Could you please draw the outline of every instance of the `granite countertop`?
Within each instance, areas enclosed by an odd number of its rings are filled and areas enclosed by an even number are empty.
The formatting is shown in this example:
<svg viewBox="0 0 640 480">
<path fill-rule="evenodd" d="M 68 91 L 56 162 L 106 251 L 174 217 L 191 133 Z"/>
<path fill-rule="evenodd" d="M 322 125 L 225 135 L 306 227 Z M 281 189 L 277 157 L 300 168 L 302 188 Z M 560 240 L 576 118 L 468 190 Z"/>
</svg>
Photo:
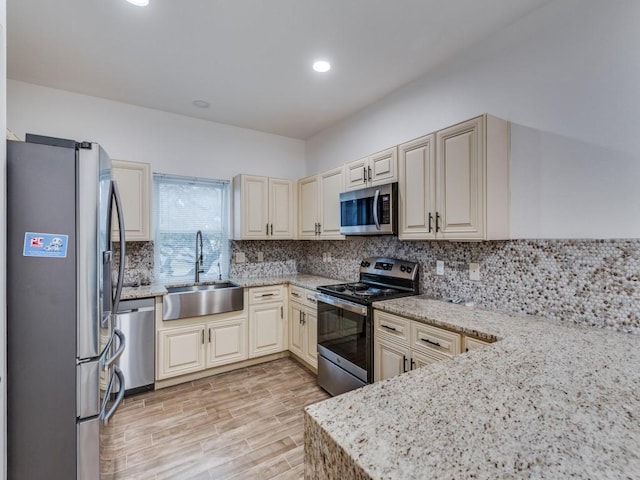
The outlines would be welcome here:
<svg viewBox="0 0 640 480">
<path fill-rule="evenodd" d="M 344 280 L 338 280 L 314 275 L 302 274 L 295 275 L 287 275 L 262 277 L 230 278 L 229 280 L 243 287 L 250 287 L 265 286 L 281 284 L 292 284 L 309 289 L 314 289 L 318 286 L 342 282 Z M 151 285 L 135 287 L 124 287 L 121 296 L 122 300 L 160 296 L 167 295 L 166 284 L 151 284 Z M 172 284 L 172 286 L 191 285 L 192 283 L 184 284 Z M 203 284 L 216 282 L 201 282 Z"/>
<path fill-rule="evenodd" d="M 306 478 L 408 479 L 511 478 L 640 478 L 640 336 L 587 327 L 577 327 L 534 317 L 502 313 L 447 303 L 418 296 L 375 303 L 375 308 L 487 340 L 499 340 L 493 344 L 307 407 L 305 417 Z"/>
</svg>

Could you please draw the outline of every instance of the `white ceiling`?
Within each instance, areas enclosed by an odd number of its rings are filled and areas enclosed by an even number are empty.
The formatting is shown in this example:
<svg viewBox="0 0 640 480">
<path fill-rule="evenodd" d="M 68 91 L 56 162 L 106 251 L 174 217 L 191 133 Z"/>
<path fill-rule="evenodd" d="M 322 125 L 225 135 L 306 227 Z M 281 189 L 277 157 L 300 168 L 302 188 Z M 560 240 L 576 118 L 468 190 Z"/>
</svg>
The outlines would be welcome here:
<svg viewBox="0 0 640 480">
<path fill-rule="evenodd" d="M 7 0 L 8 78 L 300 139 L 307 138 L 418 77 L 440 63 L 547 2 L 542 0 L 152 0 L 144 9 L 119 0 Z M 311 62 L 320 57 L 332 62 L 332 70 L 324 75 L 312 72 Z M 191 104 L 197 98 L 211 103 L 210 109 L 198 109 Z"/>
</svg>

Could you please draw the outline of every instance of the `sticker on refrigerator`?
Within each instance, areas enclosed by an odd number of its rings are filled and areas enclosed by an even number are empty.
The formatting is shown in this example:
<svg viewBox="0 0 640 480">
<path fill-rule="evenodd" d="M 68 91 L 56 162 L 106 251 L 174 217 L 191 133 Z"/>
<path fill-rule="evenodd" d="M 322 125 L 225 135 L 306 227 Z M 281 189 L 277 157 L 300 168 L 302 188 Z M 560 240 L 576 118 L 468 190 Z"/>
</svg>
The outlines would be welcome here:
<svg viewBox="0 0 640 480">
<path fill-rule="evenodd" d="M 63 258 L 67 258 L 68 235 L 44 233 L 26 232 L 24 241 L 23 256 L 32 257 Z"/>
</svg>

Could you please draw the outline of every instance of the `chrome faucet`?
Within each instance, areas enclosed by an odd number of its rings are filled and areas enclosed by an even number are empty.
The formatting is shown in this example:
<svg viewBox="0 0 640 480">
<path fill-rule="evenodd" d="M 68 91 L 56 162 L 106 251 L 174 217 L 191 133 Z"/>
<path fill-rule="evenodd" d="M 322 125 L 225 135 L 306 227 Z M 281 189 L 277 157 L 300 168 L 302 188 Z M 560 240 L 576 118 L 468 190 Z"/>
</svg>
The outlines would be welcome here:
<svg viewBox="0 0 640 480">
<path fill-rule="evenodd" d="M 204 273 L 203 264 L 203 242 L 202 233 L 199 229 L 196 234 L 195 259 L 195 281 L 197 284 L 200 280 L 200 273 Z"/>
</svg>

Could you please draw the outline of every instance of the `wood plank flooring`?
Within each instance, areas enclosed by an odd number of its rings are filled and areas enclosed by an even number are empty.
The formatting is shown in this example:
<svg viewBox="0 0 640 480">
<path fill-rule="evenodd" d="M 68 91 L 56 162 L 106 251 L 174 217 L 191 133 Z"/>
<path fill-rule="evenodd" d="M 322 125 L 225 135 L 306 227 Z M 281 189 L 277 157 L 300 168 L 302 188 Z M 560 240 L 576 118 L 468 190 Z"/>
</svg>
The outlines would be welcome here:
<svg viewBox="0 0 640 480">
<path fill-rule="evenodd" d="M 329 396 L 316 385 L 315 376 L 293 360 L 287 358 L 127 398 L 110 423 L 101 433 L 101 480 L 132 480 L 279 479 L 301 479 L 303 475 L 303 407 Z"/>
</svg>

